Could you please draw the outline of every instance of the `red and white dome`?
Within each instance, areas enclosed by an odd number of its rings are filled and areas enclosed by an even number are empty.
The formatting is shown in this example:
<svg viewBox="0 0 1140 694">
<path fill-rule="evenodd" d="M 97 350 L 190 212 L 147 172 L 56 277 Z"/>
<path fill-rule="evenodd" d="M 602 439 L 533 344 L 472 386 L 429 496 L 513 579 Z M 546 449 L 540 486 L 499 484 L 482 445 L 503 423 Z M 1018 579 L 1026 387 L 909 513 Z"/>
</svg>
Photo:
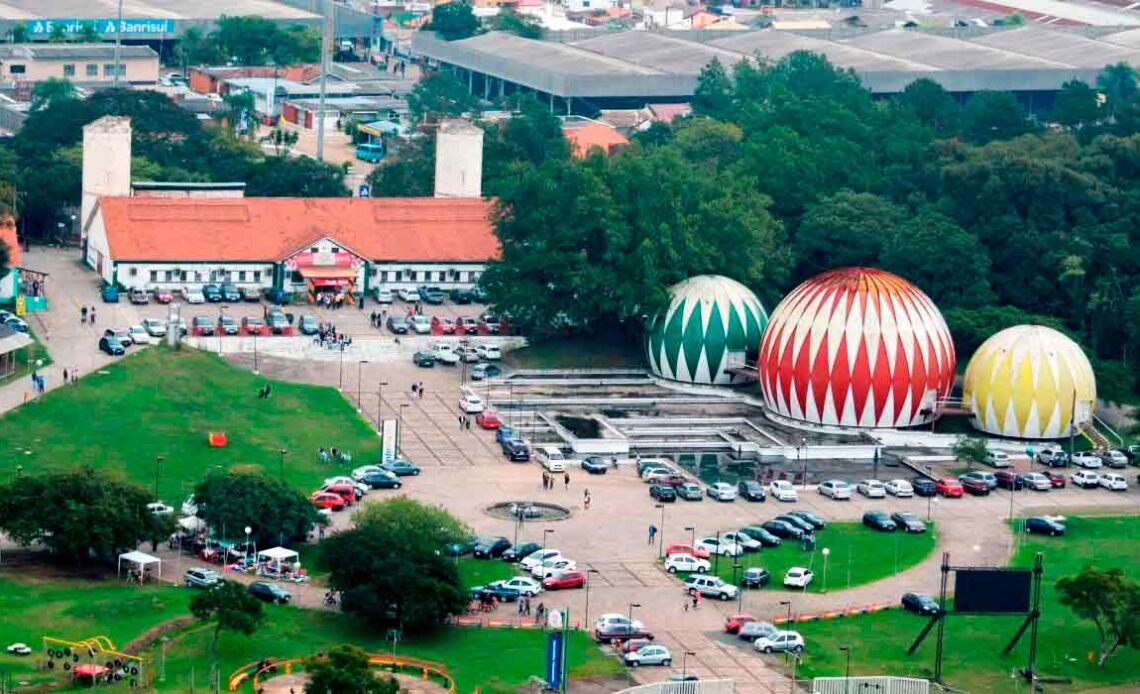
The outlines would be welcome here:
<svg viewBox="0 0 1140 694">
<path fill-rule="evenodd" d="M 766 408 L 778 415 L 815 424 L 863 427 L 906 427 L 930 421 L 937 401 L 949 394 L 954 378 L 955 352 L 947 324 L 930 298 L 908 281 L 886 271 L 869 268 L 842 268 L 821 273 L 798 286 L 774 309 L 761 342 L 758 369 Z"/>
</svg>

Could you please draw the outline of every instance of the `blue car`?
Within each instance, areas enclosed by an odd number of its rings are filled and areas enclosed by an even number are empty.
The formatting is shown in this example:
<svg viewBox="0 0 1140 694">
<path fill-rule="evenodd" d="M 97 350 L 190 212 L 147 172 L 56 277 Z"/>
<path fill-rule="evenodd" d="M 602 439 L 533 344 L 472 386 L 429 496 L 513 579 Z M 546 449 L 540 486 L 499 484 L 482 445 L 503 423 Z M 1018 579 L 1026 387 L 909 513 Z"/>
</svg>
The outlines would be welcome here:
<svg viewBox="0 0 1140 694">
<path fill-rule="evenodd" d="M 496 440 L 497 443 L 504 444 L 519 437 L 517 436 L 516 432 L 512 427 L 505 425 L 500 425 L 495 434 Z"/>
</svg>

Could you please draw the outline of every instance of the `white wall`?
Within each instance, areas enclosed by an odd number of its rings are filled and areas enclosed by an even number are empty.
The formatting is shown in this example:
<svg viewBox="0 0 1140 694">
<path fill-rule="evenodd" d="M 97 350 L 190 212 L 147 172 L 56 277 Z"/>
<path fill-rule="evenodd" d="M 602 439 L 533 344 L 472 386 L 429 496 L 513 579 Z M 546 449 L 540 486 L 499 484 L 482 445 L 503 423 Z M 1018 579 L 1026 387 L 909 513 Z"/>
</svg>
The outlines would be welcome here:
<svg viewBox="0 0 1140 694">
<path fill-rule="evenodd" d="M 481 198 L 481 184 L 483 145 L 483 130 L 465 121 L 455 120 L 446 120 L 441 123 L 437 136 L 434 197 Z"/>
<path fill-rule="evenodd" d="M 423 285 L 437 286 L 445 289 L 470 287 L 474 285 L 486 266 L 482 263 L 449 263 L 427 264 L 385 263 L 372 266 L 372 275 L 369 280 L 369 288 L 383 286 L 393 289 L 405 287 L 411 288 Z M 444 279 L 440 279 L 442 271 Z"/>
<path fill-rule="evenodd" d="M 117 267 L 119 284 L 128 288 L 158 287 L 176 289 L 185 285 L 200 286 L 209 283 L 231 283 L 240 286 L 267 288 L 272 287 L 273 263 L 248 263 L 240 264 L 230 263 L 120 262 Z"/>
<path fill-rule="evenodd" d="M 87 246 L 85 262 L 98 273 L 105 283 L 109 284 L 113 282 L 113 264 L 106 235 L 102 213 L 98 212 L 86 229 Z"/>
<path fill-rule="evenodd" d="M 98 198 L 105 195 L 122 196 L 129 195 L 131 188 L 131 130 L 130 119 L 125 117 L 105 116 L 84 126 L 83 135 L 82 188 L 80 225 L 86 225 L 97 203 Z"/>
</svg>

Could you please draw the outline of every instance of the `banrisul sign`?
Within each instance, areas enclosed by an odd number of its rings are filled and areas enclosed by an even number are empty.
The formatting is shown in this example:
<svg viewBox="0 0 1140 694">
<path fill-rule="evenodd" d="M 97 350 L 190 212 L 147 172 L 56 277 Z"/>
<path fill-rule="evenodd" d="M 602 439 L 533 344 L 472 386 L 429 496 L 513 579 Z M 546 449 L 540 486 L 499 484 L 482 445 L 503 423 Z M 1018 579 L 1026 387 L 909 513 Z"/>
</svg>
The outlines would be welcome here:
<svg viewBox="0 0 1140 694">
<path fill-rule="evenodd" d="M 170 34 L 174 32 L 175 24 L 174 19 L 124 18 L 120 22 L 113 18 L 97 18 L 93 19 L 40 19 L 27 22 L 26 28 L 32 38 L 45 37 L 55 32 L 61 31 L 65 34 L 82 34 L 86 25 L 93 25 L 98 33 L 106 35 L 113 35 L 120 32 L 124 35 L 141 35 Z"/>
</svg>

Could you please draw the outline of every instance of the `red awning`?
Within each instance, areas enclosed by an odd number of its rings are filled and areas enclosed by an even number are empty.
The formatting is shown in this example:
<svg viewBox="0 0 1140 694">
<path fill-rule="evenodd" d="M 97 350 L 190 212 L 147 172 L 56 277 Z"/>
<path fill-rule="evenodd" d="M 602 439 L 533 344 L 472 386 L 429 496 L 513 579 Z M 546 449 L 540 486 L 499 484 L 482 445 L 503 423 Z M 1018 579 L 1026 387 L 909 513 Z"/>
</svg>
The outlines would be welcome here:
<svg viewBox="0 0 1140 694">
<path fill-rule="evenodd" d="M 315 287 L 346 287 L 350 285 L 350 280 L 346 278 L 312 278 L 310 281 L 311 285 Z"/>
<path fill-rule="evenodd" d="M 298 271 L 304 278 L 316 280 L 323 279 L 343 279 L 345 280 L 357 277 L 359 271 L 355 268 L 349 267 L 321 266 L 304 266 L 298 267 Z"/>
</svg>

